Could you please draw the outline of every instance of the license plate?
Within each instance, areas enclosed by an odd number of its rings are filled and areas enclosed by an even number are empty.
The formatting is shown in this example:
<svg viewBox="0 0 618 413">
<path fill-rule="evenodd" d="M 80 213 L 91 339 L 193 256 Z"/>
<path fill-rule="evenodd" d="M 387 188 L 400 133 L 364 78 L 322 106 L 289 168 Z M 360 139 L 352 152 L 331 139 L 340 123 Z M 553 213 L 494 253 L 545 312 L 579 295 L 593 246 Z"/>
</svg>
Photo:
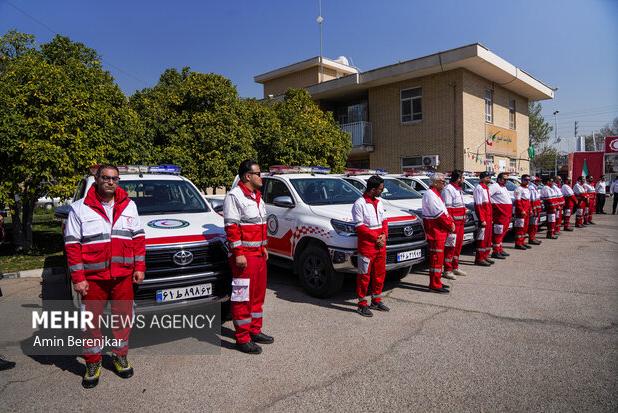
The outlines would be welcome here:
<svg viewBox="0 0 618 413">
<path fill-rule="evenodd" d="M 546 216 L 541 216 L 540 218 L 540 222 L 545 222 L 546 220 Z"/>
<path fill-rule="evenodd" d="M 398 253 L 397 256 L 397 262 L 400 262 L 422 257 L 422 252 L 421 248 L 416 250 L 409 251 Z"/>
<path fill-rule="evenodd" d="M 464 242 L 465 241 L 472 240 L 474 239 L 474 233 L 472 232 L 468 233 L 465 233 L 463 237 Z"/>
<path fill-rule="evenodd" d="M 156 295 L 156 302 L 160 303 L 193 298 L 198 297 L 203 297 L 212 295 L 212 284 L 208 283 L 209 284 L 202 284 L 178 288 L 157 290 Z"/>
</svg>

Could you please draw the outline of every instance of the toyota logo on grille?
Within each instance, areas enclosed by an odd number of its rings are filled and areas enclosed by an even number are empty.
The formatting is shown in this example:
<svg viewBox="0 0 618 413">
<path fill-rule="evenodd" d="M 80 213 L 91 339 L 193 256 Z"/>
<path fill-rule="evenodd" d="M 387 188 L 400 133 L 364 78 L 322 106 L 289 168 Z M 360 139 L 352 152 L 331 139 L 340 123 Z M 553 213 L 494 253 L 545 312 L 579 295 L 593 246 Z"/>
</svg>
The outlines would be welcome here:
<svg viewBox="0 0 618 413">
<path fill-rule="evenodd" d="M 181 250 L 181 251 L 176 252 L 173 257 L 173 262 L 180 266 L 184 266 L 190 264 L 193 260 L 194 256 L 193 255 L 190 251 Z"/>
<path fill-rule="evenodd" d="M 407 237 L 411 237 L 413 235 L 414 231 L 412 226 L 407 226 L 403 228 L 404 235 Z"/>
</svg>

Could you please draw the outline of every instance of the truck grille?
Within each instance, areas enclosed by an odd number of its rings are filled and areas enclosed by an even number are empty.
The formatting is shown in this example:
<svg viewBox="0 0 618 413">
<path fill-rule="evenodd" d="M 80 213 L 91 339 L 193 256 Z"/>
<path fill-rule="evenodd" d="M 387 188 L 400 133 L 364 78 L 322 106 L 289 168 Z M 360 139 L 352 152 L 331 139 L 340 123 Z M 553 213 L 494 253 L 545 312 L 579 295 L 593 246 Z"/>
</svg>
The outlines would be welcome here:
<svg viewBox="0 0 618 413">
<path fill-rule="evenodd" d="M 166 277 L 173 275 L 181 275 L 194 273 L 198 272 L 223 270 L 227 268 L 227 254 L 222 242 L 213 242 L 206 245 L 174 247 L 158 250 L 146 250 L 146 266 L 147 270 L 146 275 L 147 279 Z M 180 251 L 186 251 L 192 253 L 193 259 L 188 265 L 179 265 L 174 260 L 174 255 Z"/>
<path fill-rule="evenodd" d="M 419 219 L 416 222 L 404 224 L 397 224 L 389 225 L 389 230 L 387 242 L 388 246 L 401 244 L 421 241 L 425 241 L 425 235 L 423 227 Z M 409 236 L 406 235 L 405 230 L 406 227 L 412 227 L 412 234 Z"/>
</svg>

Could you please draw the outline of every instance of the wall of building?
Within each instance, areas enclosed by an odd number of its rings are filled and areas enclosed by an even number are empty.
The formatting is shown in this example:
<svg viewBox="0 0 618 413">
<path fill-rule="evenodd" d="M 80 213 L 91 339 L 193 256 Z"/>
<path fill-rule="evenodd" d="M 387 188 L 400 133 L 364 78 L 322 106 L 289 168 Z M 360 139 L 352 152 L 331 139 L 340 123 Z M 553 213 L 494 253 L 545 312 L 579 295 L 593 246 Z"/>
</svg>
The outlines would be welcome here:
<svg viewBox="0 0 618 413">
<path fill-rule="evenodd" d="M 520 174 L 529 173 L 529 164 L 527 151 L 529 136 L 528 99 L 518 95 L 488 80 L 468 71 L 463 71 L 463 141 L 468 153 L 464 158 L 465 170 L 474 171 L 485 170 L 484 160 L 486 148 L 488 155 L 494 155 L 494 168 L 498 168 L 501 160 L 505 162 L 507 172 L 511 166 L 510 161 L 515 160 L 515 172 Z M 493 123 L 485 122 L 485 89 L 493 89 Z M 512 98 L 516 101 L 516 116 L 515 129 L 511 129 L 509 123 L 509 102 Z M 483 144 L 485 138 L 497 133 L 497 138 L 492 145 L 487 147 Z M 477 150 L 480 158 L 480 163 L 476 159 Z"/>
<path fill-rule="evenodd" d="M 264 99 L 270 95 L 274 95 L 275 96 L 284 94 L 289 88 L 302 88 L 319 83 L 319 71 L 317 66 L 300 71 L 265 82 L 263 86 L 264 92 Z"/>
<path fill-rule="evenodd" d="M 447 171 L 464 166 L 462 109 L 463 105 L 463 70 L 456 70 L 372 88 L 368 91 L 369 109 L 369 118 L 372 123 L 375 152 L 370 154 L 370 168 L 384 168 L 393 173 L 401 172 L 401 157 L 438 154 L 441 158 L 438 170 Z M 422 86 L 422 120 L 406 123 L 401 123 L 400 90 Z"/>
</svg>

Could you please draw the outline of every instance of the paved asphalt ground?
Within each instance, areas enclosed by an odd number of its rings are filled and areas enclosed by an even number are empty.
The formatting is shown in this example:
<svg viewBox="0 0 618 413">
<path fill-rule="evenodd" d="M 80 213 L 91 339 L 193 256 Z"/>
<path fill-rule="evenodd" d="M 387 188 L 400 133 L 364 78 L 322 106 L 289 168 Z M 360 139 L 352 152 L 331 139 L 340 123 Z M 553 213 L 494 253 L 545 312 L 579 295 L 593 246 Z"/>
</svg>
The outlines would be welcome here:
<svg viewBox="0 0 618 413">
<path fill-rule="evenodd" d="M 259 411 L 366 411 L 618 411 L 618 216 L 596 216 L 597 225 L 561 235 L 558 240 L 544 240 L 541 246 L 525 252 L 512 249 L 512 243 L 506 245 L 512 257 L 489 268 L 471 267 L 472 249 L 465 250 L 464 267 L 470 275 L 450 282 L 452 294 L 445 296 L 426 292 L 427 269 L 417 268 L 400 282 L 388 282 L 386 303 L 392 308 L 391 313 L 379 313 L 369 320 L 354 313 L 354 281 L 347 281 L 342 292 L 330 300 L 309 299 L 285 271 L 271 270 L 267 294 L 265 331 L 277 339 L 259 356 L 247 356 L 232 349 L 231 323 L 224 324 L 220 354 L 207 356 L 133 356 L 136 376 L 124 381 L 105 369 L 98 388 L 86 391 L 80 387 L 81 359 L 68 358 L 61 362 L 13 355 L 17 368 L 0 373 L 0 411 L 142 411 L 146 410 Z M 36 302 L 41 291 L 40 279 L 0 280 L 5 302 Z"/>
</svg>

